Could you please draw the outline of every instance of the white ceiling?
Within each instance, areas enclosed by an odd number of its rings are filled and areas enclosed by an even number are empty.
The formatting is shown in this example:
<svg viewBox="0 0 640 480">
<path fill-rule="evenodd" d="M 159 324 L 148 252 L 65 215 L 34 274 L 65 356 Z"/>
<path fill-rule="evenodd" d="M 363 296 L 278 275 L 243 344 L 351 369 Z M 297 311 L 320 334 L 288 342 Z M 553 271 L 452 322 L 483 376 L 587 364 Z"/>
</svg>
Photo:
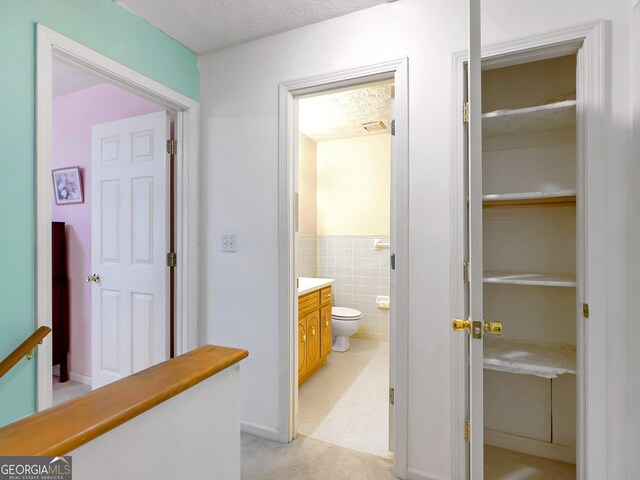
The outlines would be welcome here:
<svg viewBox="0 0 640 480">
<path fill-rule="evenodd" d="M 300 99 L 298 107 L 299 123 L 299 131 L 317 142 L 322 141 L 390 133 L 392 84 L 387 83 L 368 86 Z M 366 131 L 362 125 L 366 123 L 381 121 L 386 125 L 387 129 L 370 132 Z"/>
<path fill-rule="evenodd" d="M 60 59 L 54 57 L 53 66 L 53 97 L 65 95 L 97 85 L 109 82 L 104 77 L 85 69 L 75 66 Z"/>
<path fill-rule="evenodd" d="M 161 0 L 114 0 L 199 54 L 326 20 L 387 2 L 389 0 Z"/>
</svg>

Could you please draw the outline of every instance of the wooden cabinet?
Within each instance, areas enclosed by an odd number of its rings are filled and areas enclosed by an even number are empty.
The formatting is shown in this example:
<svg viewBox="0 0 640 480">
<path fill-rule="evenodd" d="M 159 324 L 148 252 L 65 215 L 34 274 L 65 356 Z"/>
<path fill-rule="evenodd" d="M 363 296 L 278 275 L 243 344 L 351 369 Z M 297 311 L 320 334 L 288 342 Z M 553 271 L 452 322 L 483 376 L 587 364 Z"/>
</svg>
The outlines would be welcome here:
<svg viewBox="0 0 640 480">
<path fill-rule="evenodd" d="M 65 382 L 69 380 L 68 358 L 70 337 L 69 332 L 69 290 L 67 274 L 67 248 L 65 228 L 65 222 L 52 222 L 52 347 L 52 365 L 60 365 L 60 382 Z"/>
<path fill-rule="evenodd" d="M 300 317 L 298 320 L 298 372 L 299 378 L 307 369 L 307 364 L 306 357 L 307 359 L 306 346 L 307 339 L 306 328 L 306 317 Z"/>
<path fill-rule="evenodd" d="M 320 313 L 320 325 L 321 337 L 320 342 L 321 352 L 321 356 L 326 357 L 332 350 L 332 309 L 331 305 L 321 308 Z"/>
<path fill-rule="evenodd" d="M 301 384 L 326 363 L 326 358 L 332 350 L 331 317 L 331 305 L 332 291 L 330 286 L 299 296 L 298 302 L 298 370 L 299 384 Z"/>
</svg>

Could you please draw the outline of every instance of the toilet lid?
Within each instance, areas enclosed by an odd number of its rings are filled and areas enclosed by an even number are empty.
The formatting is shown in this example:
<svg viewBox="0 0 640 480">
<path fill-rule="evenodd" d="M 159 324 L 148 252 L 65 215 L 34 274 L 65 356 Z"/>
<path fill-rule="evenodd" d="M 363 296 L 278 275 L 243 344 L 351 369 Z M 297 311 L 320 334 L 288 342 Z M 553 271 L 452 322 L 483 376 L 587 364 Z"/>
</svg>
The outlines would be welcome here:
<svg viewBox="0 0 640 480">
<path fill-rule="evenodd" d="M 362 315 L 360 311 L 351 308 L 345 307 L 332 307 L 332 317 L 339 319 L 351 319 L 360 317 Z"/>
</svg>

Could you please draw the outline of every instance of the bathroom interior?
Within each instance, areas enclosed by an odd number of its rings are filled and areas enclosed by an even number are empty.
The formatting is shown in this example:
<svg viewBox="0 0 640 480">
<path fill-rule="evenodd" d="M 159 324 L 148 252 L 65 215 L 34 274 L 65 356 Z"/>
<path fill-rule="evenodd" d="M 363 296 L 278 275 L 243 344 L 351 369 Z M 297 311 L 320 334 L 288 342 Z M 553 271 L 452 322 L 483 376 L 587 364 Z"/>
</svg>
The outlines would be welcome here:
<svg viewBox="0 0 640 480">
<path fill-rule="evenodd" d="M 389 357 L 391 286 L 390 254 L 391 250 L 391 130 L 393 81 L 382 81 L 298 98 L 299 143 L 296 169 L 298 213 L 296 236 L 296 273 L 298 280 L 298 434 L 389 459 Z"/>
</svg>

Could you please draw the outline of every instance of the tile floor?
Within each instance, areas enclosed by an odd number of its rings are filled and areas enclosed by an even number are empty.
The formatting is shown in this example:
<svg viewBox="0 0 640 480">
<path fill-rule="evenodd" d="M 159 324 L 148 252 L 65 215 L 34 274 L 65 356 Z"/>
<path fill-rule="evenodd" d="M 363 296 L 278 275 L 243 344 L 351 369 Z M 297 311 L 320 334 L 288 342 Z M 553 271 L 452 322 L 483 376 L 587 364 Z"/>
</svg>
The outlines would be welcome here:
<svg viewBox="0 0 640 480">
<path fill-rule="evenodd" d="M 351 339 L 351 348 L 346 352 L 333 352 L 328 356 L 326 365 L 304 383 L 299 389 L 298 428 L 299 434 L 350 449 L 390 459 L 392 455 L 388 450 L 388 422 L 389 344 L 355 339 Z"/>
<path fill-rule="evenodd" d="M 576 469 L 575 465 L 542 458 L 485 445 L 485 470 L 484 480 L 538 480 L 542 479 L 565 480 L 576 480 Z"/>
<path fill-rule="evenodd" d="M 53 375 L 53 404 L 54 406 L 91 391 L 91 387 L 75 381 L 70 380 L 64 383 L 60 383 L 59 377 Z"/>
</svg>

